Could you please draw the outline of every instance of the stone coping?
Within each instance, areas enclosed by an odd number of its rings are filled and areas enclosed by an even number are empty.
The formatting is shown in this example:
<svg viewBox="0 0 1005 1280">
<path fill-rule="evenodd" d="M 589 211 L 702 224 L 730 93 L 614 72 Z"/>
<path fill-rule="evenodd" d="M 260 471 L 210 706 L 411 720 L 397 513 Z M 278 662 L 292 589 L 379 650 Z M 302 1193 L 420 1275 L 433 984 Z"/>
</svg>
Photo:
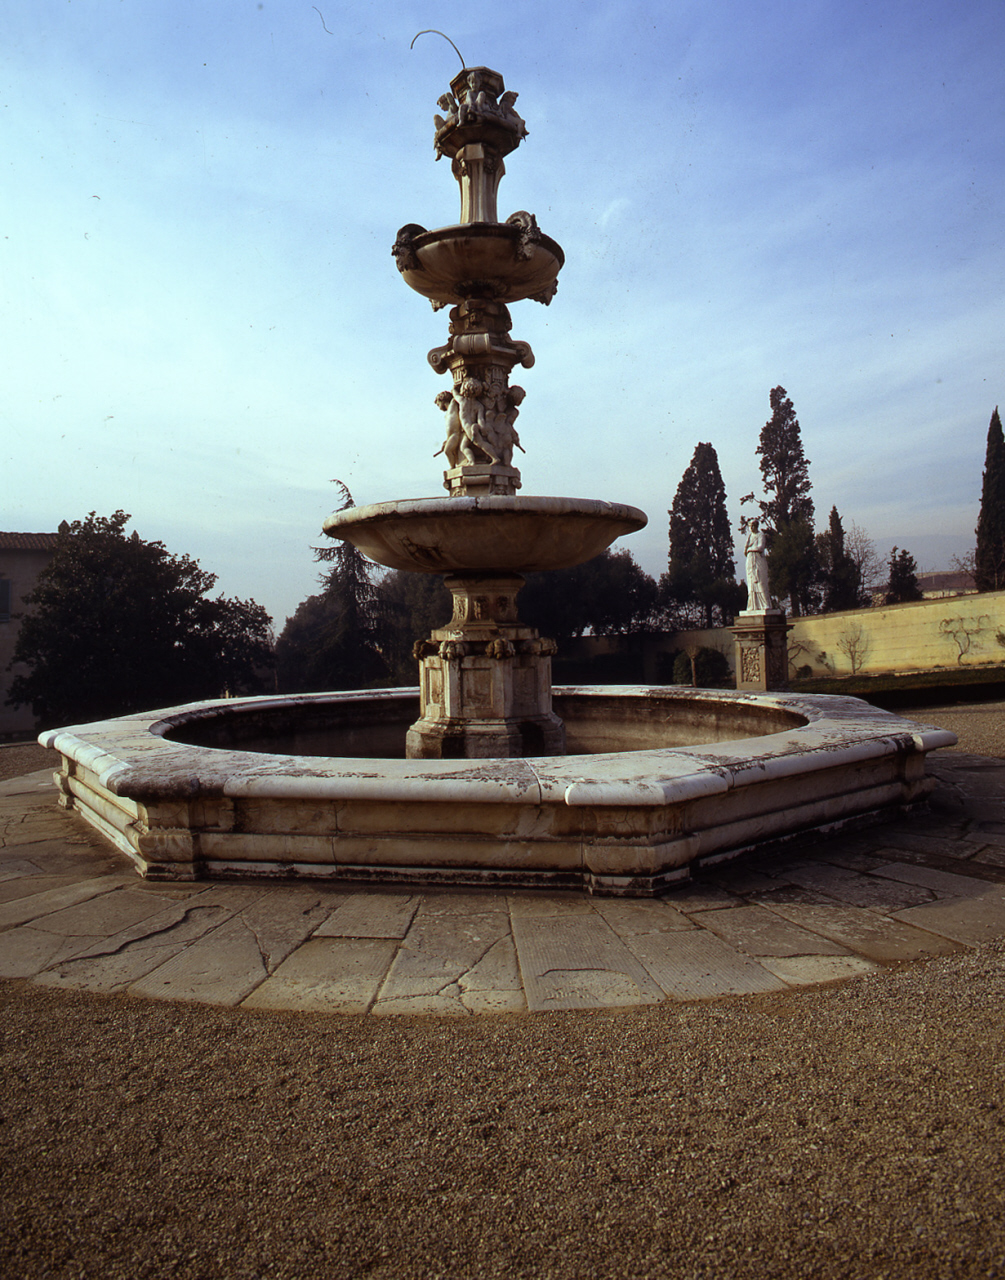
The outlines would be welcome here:
<svg viewBox="0 0 1005 1280">
<path fill-rule="evenodd" d="M 394 689 L 202 702 L 43 732 L 38 740 L 92 773 L 103 788 L 116 795 L 192 798 L 200 794 L 305 799 L 348 799 L 604 806 L 649 806 L 723 795 L 749 783 L 793 779 L 827 766 L 860 764 L 905 753 L 923 753 L 957 743 L 951 732 L 911 721 L 848 697 L 781 693 L 753 694 L 659 686 L 564 686 L 555 694 L 615 697 L 628 707 L 633 698 L 703 709 L 735 705 L 794 713 L 806 723 L 761 736 L 694 746 L 559 757 L 482 760 L 405 760 L 284 755 L 187 745 L 164 736 L 187 723 L 234 709 L 286 707 L 333 702 L 363 706 L 415 698 L 414 689 Z"/>
</svg>

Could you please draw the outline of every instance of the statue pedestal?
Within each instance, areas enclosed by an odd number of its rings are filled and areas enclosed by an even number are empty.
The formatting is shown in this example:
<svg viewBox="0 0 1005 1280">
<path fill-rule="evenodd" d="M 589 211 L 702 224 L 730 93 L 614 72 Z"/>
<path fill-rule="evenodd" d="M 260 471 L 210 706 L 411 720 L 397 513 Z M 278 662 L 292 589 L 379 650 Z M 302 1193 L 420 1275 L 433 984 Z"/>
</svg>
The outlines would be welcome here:
<svg viewBox="0 0 1005 1280">
<path fill-rule="evenodd" d="M 790 629 L 783 609 L 745 610 L 737 614 L 733 628 L 735 651 L 736 685 L 737 690 L 754 691 L 785 690 L 788 686 L 787 634 Z"/>
<path fill-rule="evenodd" d="M 406 737 L 406 756 L 411 759 L 519 757 L 565 754 L 565 727 L 551 709 L 551 658 L 556 645 L 518 621 L 515 598 L 525 579 L 516 575 L 459 574 L 444 578 L 454 598 L 454 613 L 447 626 L 433 631 L 429 640 L 416 643 L 416 655 L 420 661 L 420 719 L 411 726 Z"/>
</svg>

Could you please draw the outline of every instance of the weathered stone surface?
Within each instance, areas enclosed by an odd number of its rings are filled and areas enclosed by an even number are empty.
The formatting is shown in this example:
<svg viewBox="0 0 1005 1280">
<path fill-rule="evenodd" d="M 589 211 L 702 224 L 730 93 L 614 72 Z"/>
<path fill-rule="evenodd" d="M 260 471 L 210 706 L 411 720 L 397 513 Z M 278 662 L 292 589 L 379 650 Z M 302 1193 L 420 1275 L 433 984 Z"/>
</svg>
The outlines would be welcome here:
<svg viewBox="0 0 1005 1280">
<path fill-rule="evenodd" d="M 498 914 L 458 917 L 453 916 L 429 917 L 415 921 L 397 952 L 389 973 L 380 991 L 375 1012 L 386 1011 L 379 1007 L 389 1001 L 440 996 L 461 1003 L 461 988 L 457 985 L 464 975 L 477 965 L 499 939 L 508 935 L 508 923 L 505 917 Z M 448 992 L 454 986 L 456 991 Z"/>
<path fill-rule="evenodd" d="M 1005 867 L 1005 847 L 996 844 L 983 847 L 973 855 L 973 861 L 992 866 Z"/>
<path fill-rule="evenodd" d="M 228 887 L 221 887 L 200 896 L 196 903 L 169 903 L 160 913 L 121 933 L 84 946 L 70 958 L 51 965 L 36 981 L 48 986 L 105 991 L 123 989 L 160 966 L 192 943 L 231 919 L 234 913 L 227 904 Z"/>
<path fill-rule="evenodd" d="M 619 936 L 640 933 L 661 932 L 691 929 L 696 926 L 682 913 L 665 901 L 630 900 L 626 899 L 597 898 L 593 900 L 593 908 Z"/>
<path fill-rule="evenodd" d="M 508 900 L 510 913 L 513 919 L 543 916 L 581 915 L 590 914 L 594 909 L 594 902 L 577 893 L 560 894 L 544 893 L 509 894 Z"/>
<path fill-rule="evenodd" d="M 791 986 L 816 985 L 844 980 L 877 969 L 878 965 L 862 957 L 850 955 L 841 956 L 829 955 L 801 955 L 797 956 L 762 958 L 764 967 Z"/>
<path fill-rule="evenodd" d="M 0 978 L 10 979 L 32 977 L 59 960 L 80 950 L 87 943 L 81 938 L 67 938 L 57 934 L 47 933 L 30 924 L 4 931 L 0 936 Z"/>
<path fill-rule="evenodd" d="M 324 890 L 297 888 L 277 888 L 241 911 L 241 918 L 254 934 L 268 971 L 272 972 L 329 916 L 332 902 L 336 895 Z"/>
<path fill-rule="evenodd" d="M 194 1001 L 212 1004 L 237 1005 L 268 976 L 264 960 L 253 931 L 239 918 L 231 920 L 189 946 L 130 986 L 131 993 L 151 997 Z"/>
<path fill-rule="evenodd" d="M 476 964 L 459 978 L 460 999 L 465 1007 L 473 1013 L 505 1012 L 510 1013 L 525 1012 L 527 1007 L 522 985 L 515 947 L 512 937 L 507 935 L 499 938 Z"/>
<path fill-rule="evenodd" d="M 880 915 L 869 909 L 824 905 L 778 904 L 769 908 L 791 922 L 841 944 L 859 955 L 878 962 L 894 962 L 950 954 L 960 949 L 958 945 L 940 936 Z"/>
<path fill-rule="evenodd" d="M 508 914 L 508 906 L 506 898 L 494 890 L 490 889 L 483 892 L 441 891 L 427 891 L 422 894 L 418 912 L 419 916 L 423 918 L 431 916 L 477 916 L 503 914 Z"/>
<path fill-rule="evenodd" d="M 374 892 L 352 894 L 339 904 L 314 932 L 316 938 L 336 937 L 401 939 L 405 937 L 419 903 L 419 896 L 413 895 Z"/>
<path fill-rule="evenodd" d="M 598 915 L 543 916 L 513 916 L 513 930 L 528 1007 L 532 1010 L 585 1008 L 658 1002 L 663 993 L 627 946 Z"/>
<path fill-rule="evenodd" d="M 662 990 L 678 1000 L 705 999 L 725 995 L 751 994 L 785 989 L 785 983 L 757 962 L 742 954 L 713 934 L 703 929 L 658 935 L 633 935 L 625 940 L 627 944 Z"/>
<path fill-rule="evenodd" d="M 735 907 L 743 905 L 743 898 L 702 881 L 697 881 L 666 894 L 663 901 L 678 911 L 687 915 L 712 910 Z"/>
<path fill-rule="evenodd" d="M 977 897 L 948 899 L 897 912 L 896 918 L 967 945 L 979 945 L 1005 933 L 1005 892 L 995 891 Z"/>
<path fill-rule="evenodd" d="M 0 876 L 0 904 L 16 901 L 40 893 L 81 883 L 80 874 L 50 875 L 38 873 L 31 863 L 21 860 Z"/>
<path fill-rule="evenodd" d="M 927 867 L 900 863 L 888 863 L 876 869 L 873 875 L 907 885 L 916 885 L 928 890 L 938 898 L 980 896 L 988 892 L 990 887 L 987 881 Z"/>
<path fill-rule="evenodd" d="M 126 885 L 136 885 L 133 877 L 118 876 L 97 880 L 86 880 L 34 894 L 0 905 L 0 930 L 49 915 L 96 897 L 109 894 Z"/>
<path fill-rule="evenodd" d="M 891 911 L 919 904 L 931 900 L 931 893 L 919 884 L 891 883 L 892 878 L 876 878 L 880 868 L 869 874 L 861 874 L 828 864 L 805 863 L 792 866 L 786 876 L 792 883 L 820 895 L 825 899 L 853 906 Z"/>
<path fill-rule="evenodd" d="M 704 926 L 747 955 L 781 957 L 804 955 L 818 956 L 847 954 L 846 949 L 839 944 L 784 920 L 775 913 L 759 905 L 749 905 L 726 910 L 705 912 L 700 919 Z"/>
<path fill-rule="evenodd" d="M 303 944 L 242 1002 L 244 1007 L 263 1009 L 284 1009 L 293 1008 L 309 1011 L 349 1014 L 365 1013 L 371 1006 L 392 961 L 396 945 L 393 940 L 374 938 L 345 938 L 328 937 L 312 939 Z"/>
<path fill-rule="evenodd" d="M 137 888 L 121 888 L 36 919 L 35 928 L 68 937 L 107 937 L 157 914 L 162 908 L 162 902 L 156 894 Z"/>
</svg>

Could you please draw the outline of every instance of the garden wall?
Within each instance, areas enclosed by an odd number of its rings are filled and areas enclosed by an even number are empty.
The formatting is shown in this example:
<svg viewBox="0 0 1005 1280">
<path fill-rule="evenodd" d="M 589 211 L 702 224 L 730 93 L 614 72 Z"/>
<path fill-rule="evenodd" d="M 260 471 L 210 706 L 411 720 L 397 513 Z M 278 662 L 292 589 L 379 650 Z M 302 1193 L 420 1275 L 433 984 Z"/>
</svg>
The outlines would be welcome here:
<svg viewBox="0 0 1005 1280">
<path fill-rule="evenodd" d="M 866 673 L 924 671 L 941 668 L 963 668 L 1005 663 L 1005 591 L 938 598 L 911 603 L 832 613 L 791 620 L 789 639 L 790 675 L 807 666 L 813 676 L 846 675 L 859 671 Z M 588 637 L 572 642 L 570 654 L 584 661 L 599 655 L 631 654 L 639 671 L 635 678 L 648 683 L 668 683 L 669 655 L 691 643 L 719 649 L 734 666 L 733 637 L 728 628 L 639 637 Z"/>
</svg>

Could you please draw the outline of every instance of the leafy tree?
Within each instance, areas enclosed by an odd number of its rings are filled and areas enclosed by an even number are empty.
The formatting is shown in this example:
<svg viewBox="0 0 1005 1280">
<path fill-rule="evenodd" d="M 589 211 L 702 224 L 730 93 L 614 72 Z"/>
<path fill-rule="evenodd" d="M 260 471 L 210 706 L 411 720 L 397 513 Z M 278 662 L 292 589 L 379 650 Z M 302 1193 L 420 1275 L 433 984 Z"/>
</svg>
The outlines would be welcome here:
<svg viewBox="0 0 1005 1280">
<path fill-rule="evenodd" d="M 26 599 L 30 611 L 22 621 L 12 663 L 27 663 L 31 671 L 14 677 L 8 701 L 14 706 L 30 704 L 43 728 L 82 722 L 233 693 L 261 692 L 268 688 L 272 662 L 271 619 L 254 601 L 207 597 L 217 580 L 187 556 L 171 556 L 160 542 L 148 542 L 124 532 L 130 516 L 121 510 L 106 518 L 91 512 L 86 518 L 61 527 L 53 558 Z"/>
<path fill-rule="evenodd" d="M 379 585 L 383 613 L 387 629 L 386 657 L 395 683 L 411 686 L 416 683 L 418 667 L 412 651 L 416 640 L 427 638 L 434 629 L 445 626 L 452 614 L 452 598 L 440 574 L 393 571 L 386 575 Z"/>
<path fill-rule="evenodd" d="M 858 566 L 852 556 L 846 549 L 844 532 L 840 516 L 835 506 L 831 508 L 828 531 L 816 536 L 816 549 L 820 572 L 820 584 L 822 591 L 822 607 L 825 612 L 856 609 L 868 603 L 861 590 L 861 579 Z"/>
<path fill-rule="evenodd" d="M 885 604 L 893 604 L 921 600 L 923 595 L 917 580 L 917 565 L 914 558 L 905 550 L 893 547 L 889 562 L 889 576 Z"/>
<path fill-rule="evenodd" d="M 352 689 L 368 687 L 387 679 L 391 668 L 387 656 L 388 629 L 375 568 L 350 542 L 338 538 L 333 545 L 314 549 L 317 560 L 332 565 L 322 578 L 322 593 L 303 602 L 286 624 L 276 645 L 279 683 L 283 692 L 307 692 L 331 689 Z M 336 479 L 343 502 L 340 511 L 355 505 L 347 487 Z"/>
<path fill-rule="evenodd" d="M 730 623 L 735 610 L 742 607 L 742 595 L 736 583 L 732 533 L 726 508 L 725 491 L 715 449 L 710 443 L 699 443 L 678 487 L 670 512 L 668 572 L 661 585 L 669 604 L 683 606 L 695 604 L 700 612 L 700 625 L 709 628 Z"/>
<path fill-rule="evenodd" d="M 804 519 L 796 519 L 777 530 L 771 537 L 768 561 L 771 595 L 780 600 L 788 598 L 793 616 L 819 611 L 821 595 L 819 588 L 820 566 L 817 554 L 816 541 L 812 524 Z"/>
<path fill-rule="evenodd" d="M 979 520 L 976 532 L 977 541 L 974 568 L 975 583 L 979 592 L 995 591 L 1005 589 L 1005 439 L 997 405 L 989 424 Z"/>
<path fill-rule="evenodd" d="M 615 552 L 606 551 L 589 562 L 569 569 L 529 574 L 518 600 L 520 615 L 529 626 L 536 627 L 542 635 L 560 641 L 591 632 L 595 635 L 632 633 L 648 629 L 653 625 L 659 594 L 655 581 L 641 569 L 627 549 Z"/>
<path fill-rule="evenodd" d="M 768 529 L 769 573 L 773 593 L 780 599 L 789 598 L 792 615 L 799 616 L 812 608 L 816 602 L 813 591 L 818 571 L 813 530 L 814 505 L 809 493 L 811 488 L 798 420 L 791 400 L 783 387 L 779 386 L 770 391 L 769 399 L 772 415 L 762 430 L 757 451 L 764 490 L 770 497 L 758 504 Z"/>
</svg>

